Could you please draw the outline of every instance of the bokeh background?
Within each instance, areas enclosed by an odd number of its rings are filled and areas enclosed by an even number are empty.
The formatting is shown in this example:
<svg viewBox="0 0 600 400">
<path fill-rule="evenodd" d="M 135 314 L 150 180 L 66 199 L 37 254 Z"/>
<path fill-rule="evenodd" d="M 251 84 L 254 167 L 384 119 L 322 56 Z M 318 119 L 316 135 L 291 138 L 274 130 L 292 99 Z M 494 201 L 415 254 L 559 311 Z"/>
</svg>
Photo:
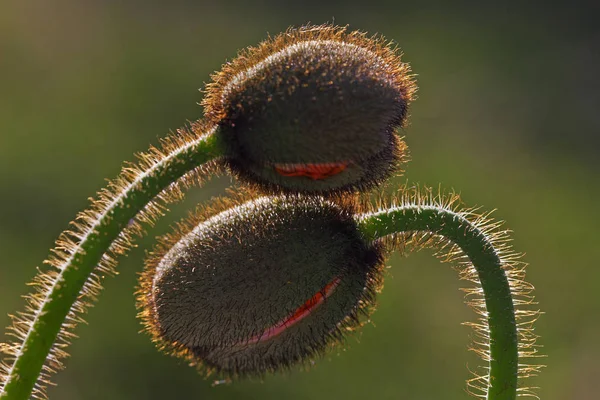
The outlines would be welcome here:
<svg viewBox="0 0 600 400">
<path fill-rule="evenodd" d="M 529 261 L 528 279 L 534 284 L 543 314 L 536 327 L 547 357 L 542 375 L 529 381 L 543 400 L 597 399 L 600 392 L 600 244 L 598 200 L 600 196 L 600 28 L 597 2 L 505 2 L 328 1 L 184 1 L 156 2 L 5 0 L 0 7 L 0 326 L 10 323 L 7 314 L 23 307 L 21 296 L 59 233 L 105 181 L 118 173 L 122 161 L 158 142 L 158 137 L 202 115 L 199 89 L 222 64 L 239 50 L 295 24 L 332 22 L 383 35 L 399 44 L 418 75 L 419 97 L 412 109 L 411 125 L 403 132 L 413 155 L 405 176 L 394 180 L 395 186 L 406 181 L 459 190 L 465 203 L 490 209 L 514 231 L 514 245 Z M 424 251 L 407 257 L 391 256 L 389 273 L 372 322 L 342 350 L 333 353 L 309 370 L 213 387 L 182 362 L 157 352 L 146 336 L 140 333 L 132 294 L 145 252 L 159 235 L 197 203 L 223 193 L 231 179 L 221 177 L 201 190 L 194 190 L 161 221 L 119 267 L 120 276 L 106 280 L 100 302 L 87 315 L 88 325 L 79 325 L 67 369 L 55 377 L 58 386 L 49 390 L 52 399 L 466 399 L 465 381 L 479 360 L 467 350 L 471 331 L 459 323 L 475 319 L 473 314 L 463 303 L 456 272 Z"/>
</svg>

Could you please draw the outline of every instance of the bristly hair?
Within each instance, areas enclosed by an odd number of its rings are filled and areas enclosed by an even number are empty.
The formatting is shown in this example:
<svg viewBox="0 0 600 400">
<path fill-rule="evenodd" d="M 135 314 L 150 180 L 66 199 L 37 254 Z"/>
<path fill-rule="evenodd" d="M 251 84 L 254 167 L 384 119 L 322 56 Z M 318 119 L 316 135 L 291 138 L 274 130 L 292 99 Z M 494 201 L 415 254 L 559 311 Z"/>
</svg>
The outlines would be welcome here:
<svg viewBox="0 0 600 400">
<path fill-rule="evenodd" d="M 379 57 L 403 94 L 407 102 L 414 100 L 417 88 L 409 65 L 401 61 L 401 56 L 395 43 L 384 39 L 377 35 L 368 37 L 366 33 L 358 31 L 349 31 L 347 26 L 340 27 L 332 24 L 325 24 L 321 25 L 306 25 L 296 28 L 288 28 L 285 32 L 274 37 L 270 37 L 255 47 L 248 47 L 240 51 L 232 61 L 223 65 L 220 71 L 212 75 L 212 82 L 206 86 L 204 99 L 201 104 L 205 107 L 205 116 L 214 123 L 219 123 L 227 114 L 223 107 L 223 98 L 229 86 L 234 79 L 248 73 L 259 63 L 290 46 L 301 42 L 312 41 L 332 41 L 352 44 L 370 51 L 375 57 Z"/>
<path fill-rule="evenodd" d="M 289 29 L 283 33 L 269 38 L 257 46 L 245 49 L 212 76 L 212 82 L 207 85 L 203 102 L 206 119 L 219 126 L 226 153 L 225 164 L 234 176 L 268 193 L 299 193 L 325 195 L 368 190 L 383 182 L 402 166 L 405 160 L 406 145 L 398 138 L 397 130 L 407 125 L 409 105 L 415 98 L 416 84 L 409 65 L 404 62 L 396 45 L 377 35 L 369 37 L 365 33 L 331 25 L 308 25 Z"/>
<path fill-rule="evenodd" d="M 382 288 L 384 264 L 382 246 L 378 244 L 373 245 L 377 259 L 373 261 L 374 265 L 367 272 L 365 285 L 357 304 L 345 318 L 338 322 L 336 328 L 329 332 L 323 339 L 327 344 L 321 348 L 310 348 L 311 354 L 304 355 L 299 361 L 266 368 L 265 370 L 251 372 L 229 371 L 216 366 L 207 365 L 203 359 L 182 343 L 165 339 L 157 313 L 153 297 L 153 283 L 157 269 L 171 250 L 186 236 L 205 221 L 229 210 L 242 209 L 249 202 L 259 202 L 267 197 L 260 197 L 259 193 L 249 188 L 245 187 L 228 190 L 227 196 L 215 198 L 208 204 L 201 204 L 184 219 L 176 225 L 174 231 L 159 238 L 156 246 L 147 258 L 145 268 L 141 274 L 136 295 L 139 312 L 138 316 L 141 320 L 145 330 L 160 351 L 184 360 L 197 369 L 200 374 L 206 377 L 214 376 L 220 379 L 224 377 L 226 381 L 242 377 L 263 377 L 269 373 L 289 371 L 294 364 L 309 369 L 314 359 L 322 356 L 334 349 L 347 344 L 347 337 L 364 325 L 375 308 L 375 298 Z M 326 199 L 322 197 L 299 197 L 295 195 L 279 196 L 291 200 L 297 200 L 317 204 L 324 201 L 337 205 L 342 213 L 347 214 L 351 220 L 357 205 L 357 197 L 347 196 Z"/>
<path fill-rule="evenodd" d="M 61 276 L 66 265 L 81 252 L 80 244 L 110 217 L 107 213 L 111 206 L 120 202 L 127 191 L 139 184 L 140 179 L 155 174 L 158 168 L 175 155 L 193 146 L 212 133 L 216 127 L 197 120 L 188 128 L 183 128 L 163 139 L 159 147 L 151 147 L 147 152 L 136 154 L 137 163 L 126 162 L 117 178 L 108 182 L 107 186 L 99 192 L 96 199 L 92 199 L 90 207 L 77 215 L 76 219 L 70 223 L 71 228 L 61 233 L 49 258 L 43 262 L 49 266 L 39 270 L 38 274 L 29 285 L 33 287 L 33 293 L 27 294 L 25 310 L 10 316 L 13 324 L 8 327 L 8 334 L 14 338 L 13 342 L 0 344 L 0 353 L 4 355 L 0 367 L 0 393 L 3 389 L 12 373 L 12 367 L 16 358 L 22 351 L 21 347 L 31 332 L 31 325 L 37 314 L 47 300 L 54 286 L 62 284 Z M 166 205 L 182 199 L 184 191 L 193 186 L 202 185 L 207 176 L 220 173 L 221 169 L 217 160 L 197 167 L 172 184 L 145 207 L 111 245 L 85 283 L 76 302 L 71 308 L 63 324 L 43 367 L 32 394 L 32 398 L 47 398 L 46 389 L 52 374 L 63 368 L 62 360 L 68 356 L 65 350 L 75 336 L 73 331 L 77 323 L 84 322 L 83 315 L 96 299 L 102 287 L 102 281 L 105 275 L 114 275 L 117 257 L 123 254 L 134 245 L 132 239 L 143 234 L 143 224 L 152 225 L 166 210 Z"/>
<path fill-rule="evenodd" d="M 427 208 L 433 207 L 452 212 L 469 221 L 477 229 L 485 235 L 496 251 L 508 279 L 514 304 L 517 327 L 519 367 L 517 396 L 539 398 L 535 392 L 536 387 L 528 387 L 524 382 L 525 378 L 536 376 L 543 365 L 522 362 L 525 360 L 545 357 L 539 353 L 540 346 L 536 343 L 539 336 L 534 333 L 534 324 L 541 314 L 532 294 L 534 287 L 525 280 L 526 263 L 521 260 L 523 255 L 512 250 L 510 231 L 502 228 L 505 222 L 490 218 L 493 211 L 481 213 L 479 207 L 465 208 L 458 194 L 453 192 L 445 193 L 439 188 L 435 192 L 432 188 L 404 185 L 392 196 L 379 195 L 374 201 L 367 195 L 361 196 L 359 209 L 364 213 L 359 218 L 395 207 L 413 206 Z M 473 328 L 475 333 L 470 349 L 486 362 L 490 362 L 489 343 L 489 330 L 485 302 L 477 272 L 469 259 L 459 247 L 443 237 L 427 232 L 416 231 L 391 235 L 379 240 L 390 251 L 395 250 L 404 253 L 430 247 L 436 250 L 435 255 L 441 260 L 452 264 L 459 273 L 460 279 L 472 283 L 471 287 L 461 289 L 465 294 L 465 301 L 479 316 L 476 322 L 465 322 L 464 325 Z M 467 392 L 474 397 L 486 398 L 488 387 L 488 367 L 482 366 L 471 372 L 474 376 L 467 381 Z"/>
</svg>

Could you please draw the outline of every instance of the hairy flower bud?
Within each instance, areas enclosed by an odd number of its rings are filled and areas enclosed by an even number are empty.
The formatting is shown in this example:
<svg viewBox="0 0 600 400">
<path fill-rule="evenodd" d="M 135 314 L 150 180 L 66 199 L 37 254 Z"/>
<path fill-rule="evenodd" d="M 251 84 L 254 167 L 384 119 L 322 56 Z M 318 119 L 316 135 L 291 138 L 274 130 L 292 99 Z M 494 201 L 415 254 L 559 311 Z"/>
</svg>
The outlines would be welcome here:
<svg viewBox="0 0 600 400">
<path fill-rule="evenodd" d="M 405 148 L 394 132 L 405 122 L 408 106 L 416 89 L 408 65 L 401 61 L 399 54 L 380 38 L 369 38 L 359 32 L 348 32 L 343 28 L 326 25 L 292 29 L 242 53 L 214 76 L 214 82 L 208 85 L 204 103 L 207 118 L 219 126 L 227 148 L 227 164 L 243 180 L 257 184 L 264 189 L 314 193 L 366 189 L 386 179 L 401 163 Z"/>
<path fill-rule="evenodd" d="M 194 221 L 169 238 L 151 257 L 142 279 L 142 288 L 139 293 L 143 319 L 150 333 L 163 348 L 230 376 L 243 375 L 257 375 L 291 366 L 324 351 L 332 340 L 339 339 L 346 328 L 357 324 L 359 310 L 365 310 L 372 300 L 378 282 L 382 255 L 379 248 L 365 242 L 357 229 L 350 209 L 320 198 L 278 197 L 262 197 L 211 215 L 197 216 Z"/>
</svg>

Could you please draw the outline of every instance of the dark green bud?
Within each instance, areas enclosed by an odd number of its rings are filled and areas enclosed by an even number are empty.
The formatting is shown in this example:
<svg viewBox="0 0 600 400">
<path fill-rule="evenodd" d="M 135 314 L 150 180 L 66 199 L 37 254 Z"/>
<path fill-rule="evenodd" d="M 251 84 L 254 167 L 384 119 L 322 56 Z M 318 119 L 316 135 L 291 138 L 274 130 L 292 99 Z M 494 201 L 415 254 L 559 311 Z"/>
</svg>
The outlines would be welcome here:
<svg viewBox="0 0 600 400">
<path fill-rule="evenodd" d="M 140 293 L 142 315 L 147 327 L 158 343 L 174 353 L 230 376 L 257 375 L 289 367 L 321 353 L 350 327 L 357 324 L 359 311 L 364 310 L 372 301 L 379 277 L 381 254 L 380 249 L 364 242 L 357 228 L 351 209 L 319 198 L 279 197 L 262 197 L 208 217 L 204 216 L 168 239 L 166 244 L 150 258 Z"/>
<path fill-rule="evenodd" d="M 399 55 L 382 40 L 333 26 L 310 26 L 286 32 L 242 53 L 215 75 L 204 102 L 208 119 L 217 124 L 227 147 L 227 164 L 243 180 L 254 183 L 268 190 L 312 193 L 366 189 L 389 177 L 402 161 L 404 147 L 395 132 L 404 123 L 415 88 L 408 65 L 400 61 Z"/>
</svg>

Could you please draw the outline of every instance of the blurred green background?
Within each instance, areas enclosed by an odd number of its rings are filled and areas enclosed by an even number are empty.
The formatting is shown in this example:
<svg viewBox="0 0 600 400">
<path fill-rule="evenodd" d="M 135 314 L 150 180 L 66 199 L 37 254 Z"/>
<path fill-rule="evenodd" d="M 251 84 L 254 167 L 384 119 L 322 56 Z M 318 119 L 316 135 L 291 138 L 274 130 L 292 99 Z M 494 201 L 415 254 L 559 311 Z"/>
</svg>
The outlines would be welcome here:
<svg viewBox="0 0 600 400">
<path fill-rule="evenodd" d="M 295 24 L 332 22 L 383 35 L 398 42 L 418 76 L 419 96 L 412 109 L 411 125 L 404 131 L 413 159 L 396 184 L 406 181 L 457 189 L 467 205 L 483 205 L 514 230 L 515 250 L 526 252 L 530 279 L 544 314 L 537 325 L 548 367 L 528 384 L 542 387 L 538 392 L 543 400 L 598 399 L 600 388 L 599 210 L 600 183 L 600 33 L 597 4 L 569 2 L 503 2 L 491 3 L 375 1 L 231 2 L 178 1 L 156 2 L 5 0 L 0 8 L 0 326 L 10 323 L 7 314 L 23 308 L 22 296 L 56 237 L 105 181 L 119 172 L 121 162 L 181 125 L 202 115 L 199 89 L 212 73 L 241 49 Z M 456 273 L 424 251 L 407 257 L 391 256 L 391 267 L 372 322 L 343 349 L 318 362 L 313 369 L 214 387 L 182 362 L 157 352 L 146 336 L 139 333 L 133 291 L 145 252 L 159 235 L 196 203 L 222 193 L 230 178 L 214 179 L 204 190 L 192 190 L 119 266 L 120 276 L 106 280 L 100 302 L 87 315 L 88 325 L 79 326 L 66 370 L 54 377 L 59 385 L 48 392 L 52 399 L 462 399 L 467 398 L 464 381 L 479 362 L 467 349 L 472 331 L 459 323 L 475 319 L 463 302 Z"/>
</svg>

